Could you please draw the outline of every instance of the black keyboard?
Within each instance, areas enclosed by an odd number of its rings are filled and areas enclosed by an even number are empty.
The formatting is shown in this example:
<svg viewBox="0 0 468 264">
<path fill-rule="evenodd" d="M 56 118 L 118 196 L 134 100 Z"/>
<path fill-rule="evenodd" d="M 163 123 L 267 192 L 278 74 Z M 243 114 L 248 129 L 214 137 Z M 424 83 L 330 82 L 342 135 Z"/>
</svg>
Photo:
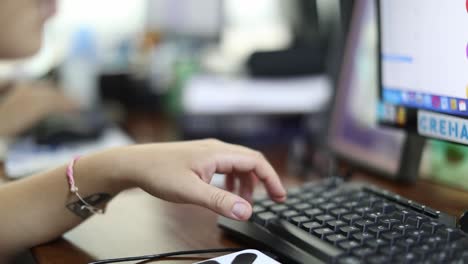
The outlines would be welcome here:
<svg viewBox="0 0 468 264">
<path fill-rule="evenodd" d="M 228 233 L 258 248 L 270 251 L 284 263 L 412 263 L 468 263 L 468 236 L 455 226 L 455 218 L 448 215 L 385 190 L 368 185 L 345 183 L 332 179 L 320 183 L 308 184 L 288 191 L 288 199 L 280 205 L 265 197 L 255 200 L 251 219 L 247 222 L 240 222 L 221 217 L 218 223 Z"/>
</svg>

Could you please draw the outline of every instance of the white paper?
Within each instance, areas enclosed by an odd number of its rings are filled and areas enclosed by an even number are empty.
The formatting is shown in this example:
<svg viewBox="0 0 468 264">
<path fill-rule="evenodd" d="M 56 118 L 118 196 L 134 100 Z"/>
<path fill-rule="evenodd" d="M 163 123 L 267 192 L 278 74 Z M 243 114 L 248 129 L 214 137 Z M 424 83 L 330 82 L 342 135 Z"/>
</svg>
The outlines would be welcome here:
<svg viewBox="0 0 468 264">
<path fill-rule="evenodd" d="M 116 128 L 110 128 L 105 131 L 101 137 L 95 140 L 87 141 L 75 144 L 71 144 L 55 146 L 37 145 L 32 137 L 25 138 L 9 146 L 5 160 L 5 167 L 6 175 L 11 178 L 18 178 L 49 169 L 68 163 L 73 158 L 78 155 L 84 155 L 109 148 L 132 144 L 133 142 L 124 132 Z"/>
<path fill-rule="evenodd" d="M 227 114 L 250 113 L 270 113 L 274 114 L 291 113 L 307 113 L 316 112 L 324 109 L 331 97 L 331 85 L 329 80 L 325 75 L 280 79 L 232 79 L 221 77 L 205 75 L 192 77 L 187 83 L 184 88 L 183 99 L 183 108 L 186 113 L 195 114 Z"/>
</svg>

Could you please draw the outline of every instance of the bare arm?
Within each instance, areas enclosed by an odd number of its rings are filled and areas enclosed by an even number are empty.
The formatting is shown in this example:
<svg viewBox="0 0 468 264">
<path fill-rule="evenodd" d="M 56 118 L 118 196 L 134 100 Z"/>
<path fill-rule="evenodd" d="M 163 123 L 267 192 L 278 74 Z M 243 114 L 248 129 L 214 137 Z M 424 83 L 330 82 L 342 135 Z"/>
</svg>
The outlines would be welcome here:
<svg viewBox="0 0 468 264">
<path fill-rule="evenodd" d="M 84 221 L 90 214 L 86 209 L 82 210 L 76 197 L 70 193 L 67 180 L 65 175 L 66 167 L 62 166 L 56 169 L 12 183 L 0 187 L 0 256 L 6 256 L 19 250 L 25 249 L 54 239 Z M 96 195 L 100 198 L 89 202 L 101 208 L 125 186 L 114 184 L 112 178 L 115 174 L 115 166 L 106 165 L 106 158 L 101 155 L 96 155 L 92 157 L 86 157 L 76 163 L 75 167 L 76 181 L 80 193 L 85 199 Z"/>
<path fill-rule="evenodd" d="M 110 150 L 80 159 L 75 165 L 75 180 L 81 195 L 90 198 L 89 202 L 101 207 L 105 206 L 106 202 L 124 189 L 132 187 L 139 187 L 155 196 L 168 201 L 180 203 L 191 203 L 208 208 L 224 216 L 239 220 L 246 220 L 250 217 L 252 209 L 249 203 L 255 183 L 259 179 L 264 183 L 269 194 L 275 201 L 283 201 L 286 194 L 275 171 L 262 155 L 257 152 L 244 147 L 228 144 L 215 140 L 202 140 L 189 142 L 140 145 Z M 76 198 L 70 194 L 65 174 L 66 167 L 63 166 L 54 170 L 3 186 L 0 191 L 0 259 L 17 251 L 52 240 L 80 223 L 90 215 L 85 211 L 81 210 Z M 240 182 L 239 196 L 208 184 L 214 172 L 226 174 L 228 187 L 231 192 L 234 179 L 238 178 Z"/>
</svg>

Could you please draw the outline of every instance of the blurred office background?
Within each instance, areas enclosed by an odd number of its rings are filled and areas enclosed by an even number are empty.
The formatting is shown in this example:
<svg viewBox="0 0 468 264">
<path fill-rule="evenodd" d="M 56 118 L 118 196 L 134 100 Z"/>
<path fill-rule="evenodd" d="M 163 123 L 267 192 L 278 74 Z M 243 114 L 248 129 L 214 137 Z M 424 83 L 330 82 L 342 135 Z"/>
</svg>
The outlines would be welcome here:
<svg viewBox="0 0 468 264">
<path fill-rule="evenodd" d="M 100 141 L 99 146 L 137 142 L 154 142 L 212 137 L 261 149 L 279 149 L 288 154 L 289 166 L 294 172 L 307 174 L 307 170 L 323 166 L 325 162 L 322 156 L 327 154 L 325 143 L 330 108 L 332 104 L 353 1 L 339 0 L 294 0 L 290 1 L 272 0 L 208 0 L 200 1 L 178 0 L 90 1 L 59 0 L 59 12 L 46 26 L 43 46 L 40 52 L 32 58 L 15 61 L 1 61 L 0 66 L 0 80 L 5 83 L 12 82 L 32 83 L 45 78 L 77 104 L 81 112 L 98 113 L 118 127 L 125 135 L 112 143 Z M 465 148 L 431 142 L 429 151 L 436 154 L 426 157 L 424 165 L 427 174 L 445 175 L 445 170 L 456 170 L 457 175 L 465 175 Z M 33 169 L 14 170 L 23 161 L 25 149 L 31 149 L 30 142 L 9 143 L 16 148 L 10 159 L 11 174 L 20 176 Z M 33 124 L 35 133 L 43 137 L 36 144 L 50 143 L 49 139 Z M 55 148 L 34 147 L 34 156 Z M 84 125 L 87 131 L 101 128 Z M 445 182 L 460 182 L 452 177 Z M 89 137 L 102 135 L 98 133 L 89 133 Z M 27 131 L 21 131 L 21 136 L 28 135 Z M 32 84 L 30 89 L 41 89 Z M 370 113 L 376 109 L 365 109 Z M 49 161 L 56 156 L 43 159 Z M 71 154 L 68 147 L 64 152 Z M 93 148 L 85 147 L 86 152 Z"/>
<path fill-rule="evenodd" d="M 3 62 L 0 66 L 0 78 L 4 81 L 33 81 L 39 79 L 53 80 L 61 90 L 83 110 L 104 113 L 122 126 L 136 142 L 159 141 L 213 137 L 258 148 L 282 146 L 288 149 L 291 142 L 303 134 L 309 115 L 323 116 L 333 93 L 328 54 L 335 53 L 330 43 L 340 23 L 339 1 L 292 1 L 264 0 L 251 2 L 235 0 L 209 0 L 197 3 L 185 0 L 142 0 L 126 2 L 104 1 L 81 1 L 61 0 L 56 16 L 47 23 L 43 46 L 40 52 L 31 59 Z M 314 126 L 324 128 L 323 119 L 317 119 Z"/>
</svg>

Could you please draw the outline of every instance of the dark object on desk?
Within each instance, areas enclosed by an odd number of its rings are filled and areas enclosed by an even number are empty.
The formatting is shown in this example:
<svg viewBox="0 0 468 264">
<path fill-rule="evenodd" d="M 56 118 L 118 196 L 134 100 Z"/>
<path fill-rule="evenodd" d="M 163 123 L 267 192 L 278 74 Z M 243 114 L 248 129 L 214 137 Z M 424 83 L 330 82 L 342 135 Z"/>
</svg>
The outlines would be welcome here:
<svg viewBox="0 0 468 264">
<path fill-rule="evenodd" d="M 76 113 L 65 113 L 52 115 L 43 120 L 34 128 L 32 133 L 37 144 L 48 145 L 56 145 L 66 143 L 71 143 L 97 139 L 110 124 L 105 117 L 97 112 L 78 112 Z"/>
<path fill-rule="evenodd" d="M 455 218 L 380 188 L 361 184 L 351 184 L 329 179 L 318 184 L 305 184 L 299 188 L 288 190 L 288 198 L 284 204 L 277 204 L 266 197 L 255 200 L 253 215 L 248 223 L 242 223 L 221 217 L 218 222 L 220 227 L 232 235 L 277 254 L 284 263 L 360 263 L 366 259 L 366 263 L 406 263 L 411 262 L 438 263 L 452 263 L 456 260 L 468 261 L 468 236 L 455 226 Z"/>
<path fill-rule="evenodd" d="M 248 60 L 247 63 L 248 68 L 251 75 L 257 77 L 284 77 L 319 74 L 324 72 L 324 64 L 326 57 L 326 52 L 320 43 L 317 44 L 290 48 L 285 50 L 265 52 L 256 52 L 251 55 Z"/>
</svg>

